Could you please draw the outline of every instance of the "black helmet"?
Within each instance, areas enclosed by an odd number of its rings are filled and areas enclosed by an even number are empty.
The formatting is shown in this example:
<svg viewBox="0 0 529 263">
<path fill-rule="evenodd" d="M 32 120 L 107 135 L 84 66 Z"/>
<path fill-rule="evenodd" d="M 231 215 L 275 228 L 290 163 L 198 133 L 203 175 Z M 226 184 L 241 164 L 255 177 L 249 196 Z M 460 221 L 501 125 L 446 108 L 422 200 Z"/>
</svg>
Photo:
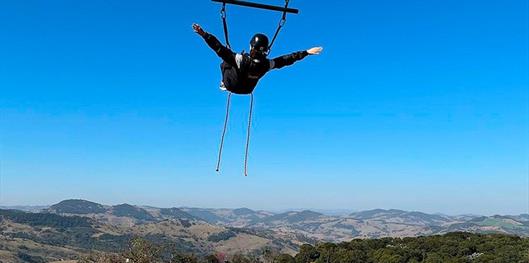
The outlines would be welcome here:
<svg viewBox="0 0 529 263">
<path fill-rule="evenodd" d="M 251 48 L 252 49 L 256 51 L 258 51 L 263 54 L 266 54 L 268 51 L 269 45 L 269 41 L 267 36 L 259 33 L 260 34 L 255 34 L 252 38 L 250 42 Z"/>
</svg>

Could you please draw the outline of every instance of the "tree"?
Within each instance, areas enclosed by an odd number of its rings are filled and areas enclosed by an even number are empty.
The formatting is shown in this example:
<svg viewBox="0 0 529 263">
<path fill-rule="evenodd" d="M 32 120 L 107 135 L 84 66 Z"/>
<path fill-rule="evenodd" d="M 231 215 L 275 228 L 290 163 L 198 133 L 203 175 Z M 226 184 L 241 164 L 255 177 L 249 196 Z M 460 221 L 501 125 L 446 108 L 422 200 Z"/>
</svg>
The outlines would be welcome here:
<svg viewBox="0 0 529 263">
<path fill-rule="evenodd" d="M 295 257 L 295 262 L 298 263 L 310 263 L 316 261 L 320 256 L 320 254 L 316 248 L 311 245 L 307 244 L 305 244 L 300 247 L 300 251 Z"/>
<path fill-rule="evenodd" d="M 223 263 L 225 262 L 221 262 L 215 255 L 210 255 L 205 258 L 207 259 L 205 259 L 207 263 Z"/>
<path fill-rule="evenodd" d="M 296 262 L 295 258 L 290 255 L 286 254 L 282 254 L 278 256 L 273 260 L 273 263 L 296 263 Z"/>
<path fill-rule="evenodd" d="M 258 259 L 253 259 L 253 260 L 248 257 L 245 256 L 241 254 L 237 254 L 233 256 L 230 262 L 233 263 L 256 263 L 260 261 L 254 261 Z"/>
<path fill-rule="evenodd" d="M 131 240 L 128 251 L 124 252 L 124 256 L 134 263 L 147 263 L 156 262 L 160 256 L 161 252 L 161 247 L 154 245 L 148 241 L 141 238 L 135 238 Z"/>
</svg>

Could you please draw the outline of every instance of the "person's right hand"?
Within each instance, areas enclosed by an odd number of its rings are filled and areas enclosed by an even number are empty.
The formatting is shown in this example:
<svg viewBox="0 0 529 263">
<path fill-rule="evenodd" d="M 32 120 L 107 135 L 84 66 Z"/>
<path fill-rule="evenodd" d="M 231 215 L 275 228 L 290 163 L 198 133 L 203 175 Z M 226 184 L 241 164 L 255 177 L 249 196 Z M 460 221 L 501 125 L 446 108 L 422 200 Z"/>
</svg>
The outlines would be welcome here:
<svg viewBox="0 0 529 263">
<path fill-rule="evenodd" d="M 201 36 L 204 36 L 205 32 L 199 24 L 194 23 L 193 22 L 192 27 L 194 31 L 195 32 Z"/>
<path fill-rule="evenodd" d="M 313 55 L 319 55 L 323 49 L 322 47 L 315 47 L 311 48 L 307 50 L 308 54 Z"/>
</svg>

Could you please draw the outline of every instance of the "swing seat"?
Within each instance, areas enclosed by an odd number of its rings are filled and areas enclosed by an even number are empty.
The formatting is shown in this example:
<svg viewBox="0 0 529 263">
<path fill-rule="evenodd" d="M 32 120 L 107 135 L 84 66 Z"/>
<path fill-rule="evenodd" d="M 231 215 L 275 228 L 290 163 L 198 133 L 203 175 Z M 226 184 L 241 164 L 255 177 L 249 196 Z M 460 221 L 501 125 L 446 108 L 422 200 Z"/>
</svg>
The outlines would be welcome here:
<svg viewBox="0 0 529 263">
<path fill-rule="evenodd" d="M 270 10 L 283 12 L 288 13 L 298 14 L 299 10 L 297 9 L 281 7 L 282 6 L 276 6 L 264 4 L 245 1 L 235 0 L 212 0 L 213 2 L 217 2 L 226 4 L 230 4 L 243 6 Z"/>
</svg>

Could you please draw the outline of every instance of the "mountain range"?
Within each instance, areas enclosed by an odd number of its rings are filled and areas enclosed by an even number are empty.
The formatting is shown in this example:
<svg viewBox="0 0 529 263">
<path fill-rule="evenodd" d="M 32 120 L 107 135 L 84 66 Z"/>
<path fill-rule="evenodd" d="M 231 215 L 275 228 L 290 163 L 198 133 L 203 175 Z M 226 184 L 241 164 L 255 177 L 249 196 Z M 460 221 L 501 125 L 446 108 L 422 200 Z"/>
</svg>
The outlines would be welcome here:
<svg viewBox="0 0 529 263">
<path fill-rule="evenodd" d="M 393 209 L 389 210 L 378 209 L 351 213 L 346 215 L 328 215 L 309 210 L 280 212 L 256 211 L 248 208 L 228 209 L 215 209 L 182 207 L 162 208 L 124 204 L 109 206 L 85 200 L 72 200 L 63 201 L 48 207 L 41 207 L 37 213 L 34 207 L 25 211 L 13 209 L 0 209 L 0 261 L 15 262 L 21 258 L 41 257 L 47 261 L 73 258 L 95 251 L 114 252 L 125 248 L 132 237 L 140 236 L 155 242 L 169 242 L 183 251 L 198 254 L 221 252 L 229 254 L 240 253 L 251 253 L 267 249 L 291 254 L 296 252 L 302 244 L 308 243 L 348 241 L 356 238 L 406 237 L 443 234 L 451 232 L 500 233 L 522 236 L 529 236 L 529 214 L 511 216 L 482 216 L 474 215 L 452 216 L 405 211 Z"/>
</svg>

